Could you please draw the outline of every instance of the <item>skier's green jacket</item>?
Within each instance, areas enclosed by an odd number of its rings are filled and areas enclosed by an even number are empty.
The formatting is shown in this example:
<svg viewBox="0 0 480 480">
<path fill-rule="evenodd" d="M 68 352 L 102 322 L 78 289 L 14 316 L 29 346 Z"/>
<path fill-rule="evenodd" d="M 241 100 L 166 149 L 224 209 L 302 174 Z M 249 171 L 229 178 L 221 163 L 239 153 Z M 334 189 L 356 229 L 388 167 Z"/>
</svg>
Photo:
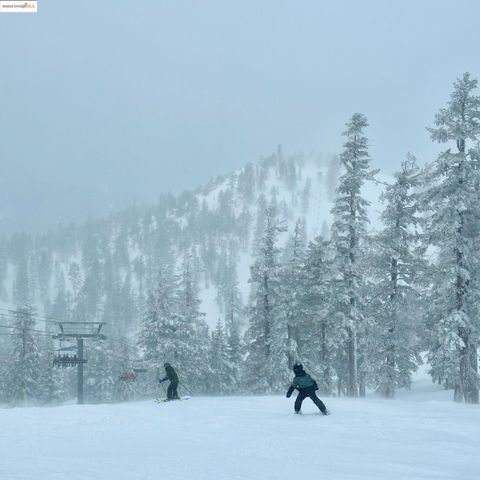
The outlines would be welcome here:
<svg viewBox="0 0 480 480">
<path fill-rule="evenodd" d="M 174 368 L 169 364 L 165 366 L 166 377 L 158 381 L 161 383 L 167 380 L 168 380 L 173 384 L 178 384 L 179 382 L 178 376 Z"/>
</svg>

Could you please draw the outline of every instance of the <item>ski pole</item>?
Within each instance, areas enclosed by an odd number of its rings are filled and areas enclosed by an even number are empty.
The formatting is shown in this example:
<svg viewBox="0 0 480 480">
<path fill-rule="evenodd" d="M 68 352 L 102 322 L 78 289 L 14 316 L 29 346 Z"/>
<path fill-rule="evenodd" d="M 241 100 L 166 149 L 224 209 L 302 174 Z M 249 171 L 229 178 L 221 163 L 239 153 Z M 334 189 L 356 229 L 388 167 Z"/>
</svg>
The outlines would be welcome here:
<svg viewBox="0 0 480 480">
<path fill-rule="evenodd" d="M 178 383 L 189 393 L 189 394 L 193 396 L 193 393 L 181 382 Z"/>
<path fill-rule="evenodd" d="M 161 386 L 166 396 L 167 396 L 167 393 L 163 384 L 163 382 L 159 382 L 159 383 Z"/>
</svg>

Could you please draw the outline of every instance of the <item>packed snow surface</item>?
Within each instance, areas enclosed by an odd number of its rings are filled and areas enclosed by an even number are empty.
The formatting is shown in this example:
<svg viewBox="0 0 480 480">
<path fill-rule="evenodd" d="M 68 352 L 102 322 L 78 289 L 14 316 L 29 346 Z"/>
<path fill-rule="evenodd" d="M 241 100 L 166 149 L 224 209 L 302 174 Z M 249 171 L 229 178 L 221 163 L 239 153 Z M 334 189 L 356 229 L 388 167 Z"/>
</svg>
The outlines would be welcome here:
<svg viewBox="0 0 480 480">
<path fill-rule="evenodd" d="M 319 415 L 309 399 L 305 400 L 302 416 L 293 414 L 293 400 L 282 397 L 194 397 L 187 401 L 158 404 L 148 401 L 109 405 L 73 405 L 54 408 L 21 408 L 0 410 L 0 479 L 5 480 L 159 480 L 169 478 L 177 480 L 235 480 L 305 478 L 333 480 L 394 480 L 447 479 L 478 480 L 480 476 L 480 410 L 478 406 L 459 405 L 450 401 L 451 392 L 436 391 L 434 386 L 420 385 L 416 393 L 400 395 L 398 400 L 388 401 L 372 397 L 362 400 L 323 398 L 332 413 L 329 417 Z"/>
</svg>

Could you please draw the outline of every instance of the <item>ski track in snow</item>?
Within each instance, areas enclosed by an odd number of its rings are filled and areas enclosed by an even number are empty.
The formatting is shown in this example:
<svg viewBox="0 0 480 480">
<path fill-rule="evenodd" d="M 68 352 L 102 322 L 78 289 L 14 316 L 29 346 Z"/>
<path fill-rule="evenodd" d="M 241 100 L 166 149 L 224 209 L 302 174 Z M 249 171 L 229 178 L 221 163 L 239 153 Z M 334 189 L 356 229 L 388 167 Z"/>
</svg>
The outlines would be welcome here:
<svg viewBox="0 0 480 480">
<path fill-rule="evenodd" d="M 158 480 L 166 478 L 181 480 L 211 480 L 313 478 L 332 480 L 440 480 L 447 479 L 478 480 L 480 476 L 480 410 L 478 406 L 458 405 L 450 401 L 451 392 L 424 392 L 410 400 L 404 399 L 389 401 L 373 398 L 359 400 L 331 398 L 323 398 L 332 415 L 326 417 L 318 414 L 309 399 L 305 400 L 302 415 L 293 415 L 293 400 L 278 396 L 266 397 L 196 397 L 187 402 L 157 403 L 146 401 L 110 405 L 72 405 L 59 407 L 0 409 L 0 453 L 0 479 L 5 480 Z"/>
</svg>

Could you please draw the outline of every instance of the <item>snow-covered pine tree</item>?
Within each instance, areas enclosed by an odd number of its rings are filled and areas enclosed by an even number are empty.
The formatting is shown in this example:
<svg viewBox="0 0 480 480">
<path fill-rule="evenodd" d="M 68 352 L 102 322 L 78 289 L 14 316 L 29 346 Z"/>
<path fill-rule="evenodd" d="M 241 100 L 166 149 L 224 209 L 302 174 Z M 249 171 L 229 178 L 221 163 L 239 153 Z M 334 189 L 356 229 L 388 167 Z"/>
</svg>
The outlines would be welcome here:
<svg viewBox="0 0 480 480">
<path fill-rule="evenodd" d="M 257 258 L 251 268 L 251 292 L 248 309 L 249 326 L 245 336 L 247 356 L 245 363 L 245 384 L 250 391 L 265 393 L 277 392 L 283 389 L 288 378 L 287 343 L 287 327 L 285 321 L 285 315 L 281 315 L 279 311 L 281 307 L 279 250 L 277 243 L 279 233 L 286 230 L 278 222 L 274 207 L 268 207 L 265 212 L 265 229 L 258 246 Z"/>
<path fill-rule="evenodd" d="M 303 273 L 304 277 L 303 283 L 305 290 L 303 297 L 307 320 L 306 325 L 301 332 L 300 357 L 313 371 L 317 379 L 320 391 L 326 395 L 331 395 L 334 390 L 334 379 L 336 372 L 334 359 L 337 346 L 344 340 L 344 329 L 339 329 L 335 318 L 332 299 L 332 249 L 328 242 L 321 237 L 317 237 L 308 245 Z"/>
<path fill-rule="evenodd" d="M 480 326 L 479 320 L 480 294 L 479 264 L 480 216 L 479 197 L 477 188 L 479 183 L 479 159 L 477 145 L 480 140 L 480 97 L 475 94 L 478 81 L 466 73 L 454 83 L 454 90 L 446 108 L 442 108 L 435 116 L 435 128 L 429 128 L 432 140 L 442 143 L 453 142 L 453 147 L 441 153 L 432 166 L 427 178 L 426 190 L 423 196 L 423 210 L 427 216 L 426 233 L 429 243 L 437 249 L 436 275 L 432 279 L 428 324 L 433 328 L 433 341 L 429 354 L 434 379 L 444 381 L 455 388 L 455 400 L 470 403 L 479 403 L 478 373 L 478 349 Z"/>
<path fill-rule="evenodd" d="M 110 338 L 107 341 L 98 339 L 92 339 L 85 350 L 86 355 L 88 358 L 88 362 L 85 367 L 84 373 L 85 377 L 85 395 L 89 402 L 98 403 L 112 403 L 115 399 L 115 387 L 119 376 L 115 374 L 115 370 L 118 359 L 114 355 L 113 343 Z"/>
<path fill-rule="evenodd" d="M 208 361 L 209 329 L 204 319 L 205 314 L 199 310 L 201 302 L 198 297 L 198 286 L 196 281 L 197 275 L 193 268 L 196 260 L 192 253 L 187 253 L 183 260 L 182 269 L 177 297 L 178 301 L 178 314 L 175 325 L 175 333 L 174 358 L 171 362 L 179 366 L 179 375 L 191 390 L 204 391 L 208 389 L 208 376 L 209 370 Z"/>
<path fill-rule="evenodd" d="M 113 341 L 112 349 L 112 353 L 114 361 L 113 370 L 113 377 L 115 381 L 115 386 L 114 401 L 128 401 L 134 399 L 136 392 L 140 374 L 132 371 L 132 368 L 134 361 L 137 357 L 136 353 L 136 348 L 126 339 L 111 337 Z M 134 375 L 133 379 L 129 376 L 133 374 Z"/>
<path fill-rule="evenodd" d="M 85 229 L 85 236 L 81 245 L 82 261 L 82 267 L 84 274 L 84 280 L 79 292 L 76 304 L 73 313 L 74 320 L 87 321 L 97 317 L 99 313 L 101 297 L 103 293 L 101 251 L 100 246 L 102 238 L 101 231 L 98 231 L 98 227 L 93 221 L 89 221 Z"/>
<path fill-rule="evenodd" d="M 419 249 L 418 218 L 418 204 L 415 190 L 419 183 L 420 173 L 414 157 L 410 155 L 402 162 L 400 172 L 396 173 L 394 183 L 387 186 L 380 199 L 386 204 L 382 215 L 383 229 L 373 240 L 374 248 L 370 260 L 373 283 L 370 294 L 372 308 L 368 319 L 367 354 L 370 376 L 374 386 L 386 398 L 393 398 L 397 387 L 410 387 L 411 375 L 421 361 L 418 350 L 418 341 L 417 336 L 421 316 L 418 311 L 418 273 L 421 268 L 422 261 Z"/>
<path fill-rule="evenodd" d="M 254 197 L 255 189 L 255 171 L 254 166 L 249 162 L 241 171 L 238 177 L 237 186 L 238 192 L 241 196 L 246 202 L 251 203 Z"/>
<path fill-rule="evenodd" d="M 78 294 L 80 290 L 81 286 L 82 279 L 80 266 L 75 262 L 71 262 L 68 272 L 68 277 L 70 281 L 71 286 L 73 295 L 73 300 L 76 302 L 78 298 Z"/>
<path fill-rule="evenodd" d="M 306 328 L 306 317 L 304 295 L 305 290 L 304 279 L 304 260 L 306 239 L 303 222 L 299 219 L 295 225 L 293 233 L 286 246 L 280 271 L 280 285 L 281 307 L 278 312 L 286 318 L 278 318 L 277 321 L 285 322 L 287 330 L 287 352 L 288 368 L 291 370 L 295 362 L 303 359 L 302 350 L 301 331 Z"/>
<path fill-rule="evenodd" d="M 234 322 L 229 322 L 226 329 L 227 343 L 227 356 L 230 374 L 232 378 L 230 393 L 235 393 L 241 390 L 242 373 L 244 354 L 244 347 L 240 327 L 240 322 L 236 321 Z"/>
<path fill-rule="evenodd" d="M 355 113 L 346 125 L 344 149 L 340 157 L 344 172 L 340 178 L 332 211 L 334 218 L 331 234 L 332 240 L 335 250 L 335 267 L 337 271 L 335 286 L 336 313 L 340 316 L 343 325 L 347 333 L 346 350 L 348 358 L 348 368 L 347 395 L 357 397 L 359 393 L 363 394 L 363 382 L 358 373 L 358 336 L 361 332 L 363 316 L 362 309 L 362 300 L 359 294 L 363 278 L 358 262 L 363 239 L 366 233 L 366 227 L 369 222 L 366 211 L 369 202 L 362 197 L 361 189 L 365 182 L 373 178 L 375 172 L 370 169 L 370 157 L 368 151 L 368 141 L 364 134 L 364 130 L 368 125 L 367 119 L 363 114 Z"/>
<path fill-rule="evenodd" d="M 21 404 L 25 405 L 30 401 L 40 398 L 41 394 L 41 357 L 36 338 L 34 337 L 35 323 L 32 307 L 27 305 L 17 309 L 13 323 L 12 338 L 13 350 L 7 371 L 6 380 L 9 401 L 15 404 Z"/>
<path fill-rule="evenodd" d="M 218 319 L 216 327 L 211 334 L 209 358 L 209 368 L 210 372 L 208 385 L 209 391 L 215 394 L 225 395 L 232 391 L 233 383 L 234 379 L 230 367 L 228 352 L 228 345 L 225 330 L 220 319 Z"/>
<path fill-rule="evenodd" d="M 168 361 L 173 363 L 175 358 L 177 335 L 178 312 L 177 285 L 178 279 L 173 273 L 170 265 L 164 265 L 159 269 L 156 289 L 148 294 L 138 337 L 138 344 L 148 368 L 150 376 L 150 382 L 153 386 L 161 375 L 163 377 L 163 364 Z"/>
<path fill-rule="evenodd" d="M 53 349 L 53 341 L 50 336 L 46 336 L 41 343 L 43 348 L 40 350 L 41 358 L 41 371 L 39 395 L 41 400 L 45 403 L 50 404 L 54 403 L 57 404 L 66 398 L 66 392 L 63 375 L 60 369 L 54 366 L 52 360 L 54 352 Z"/>
<path fill-rule="evenodd" d="M 243 321 L 243 310 L 241 294 L 238 287 L 238 283 L 235 265 L 232 262 L 229 267 L 231 271 L 229 286 L 229 293 L 226 293 L 225 306 L 225 331 L 227 343 L 227 355 L 230 373 L 232 379 L 230 393 L 237 392 L 240 387 L 243 362 L 243 345 L 241 333 L 241 329 Z"/>
</svg>

